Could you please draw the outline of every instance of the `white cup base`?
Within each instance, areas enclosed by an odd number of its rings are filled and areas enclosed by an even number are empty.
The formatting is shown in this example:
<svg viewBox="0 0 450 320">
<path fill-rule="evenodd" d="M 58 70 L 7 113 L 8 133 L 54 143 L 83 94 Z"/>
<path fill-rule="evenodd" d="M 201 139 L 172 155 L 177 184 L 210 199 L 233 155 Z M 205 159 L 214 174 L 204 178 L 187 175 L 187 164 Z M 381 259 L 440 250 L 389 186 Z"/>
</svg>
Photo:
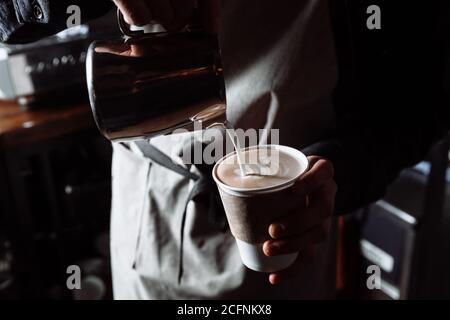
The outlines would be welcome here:
<svg viewBox="0 0 450 320">
<path fill-rule="evenodd" d="M 294 263 L 298 256 L 298 253 L 289 254 L 281 255 L 270 257 L 266 256 L 263 251 L 263 244 L 251 244 L 238 239 L 235 239 L 240 253 L 241 259 L 245 266 L 252 270 L 259 272 L 273 272 L 280 271 L 287 268 Z"/>
</svg>

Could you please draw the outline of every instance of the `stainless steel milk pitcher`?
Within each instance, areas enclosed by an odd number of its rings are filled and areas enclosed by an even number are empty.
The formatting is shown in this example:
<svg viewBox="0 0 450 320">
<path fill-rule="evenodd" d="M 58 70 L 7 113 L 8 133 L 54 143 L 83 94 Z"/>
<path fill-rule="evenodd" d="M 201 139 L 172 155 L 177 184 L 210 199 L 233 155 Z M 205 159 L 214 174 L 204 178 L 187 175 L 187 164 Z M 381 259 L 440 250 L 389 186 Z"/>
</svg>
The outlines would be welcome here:
<svg viewBox="0 0 450 320">
<path fill-rule="evenodd" d="M 195 121 L 202 122 L 204 128 L 213 123 L 225 121 L 226 108 L 225 89 L 220 51 L 217 36 L 203 32 L 186 30 L 174 32 L 147 33 L 132 31 L 119 12 L 118 19 L 124 37 L 119 39 L 94 42 L 89 49 L 87 59 L 87 80 L 91 107 L 98 127 L 104 136 L 113 141 L 119 141 L 148 138 L 163 134 L 168 134 L 179 128 L 193 130 Z"/>
</svg>

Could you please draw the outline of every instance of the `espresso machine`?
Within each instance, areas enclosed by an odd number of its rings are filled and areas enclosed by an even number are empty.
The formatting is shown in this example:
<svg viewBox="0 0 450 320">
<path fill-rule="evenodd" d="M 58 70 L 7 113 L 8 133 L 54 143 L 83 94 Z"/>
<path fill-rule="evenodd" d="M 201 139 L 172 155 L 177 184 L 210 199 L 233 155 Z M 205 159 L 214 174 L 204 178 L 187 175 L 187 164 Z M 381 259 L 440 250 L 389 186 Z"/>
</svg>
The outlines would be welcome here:
<svg viewBox="0 0 450 320">
<path fill-rule="evenodd" d="M 94 39 L 120 36 L 114 11 L 103 17 L 87 24 L 65 30 L 57 34 L 29 44 L 11 45 L 0 45 L 0 100 L 14 100 L 27 109 L 36 108 L 42 105 L 48 106 L 56 101 L 61 101 L 56 105 L 63 105 L 70 101 L 77 101 L 87 97 L 86 85 L 85 65 L 88 47 Z"/>
</svg>

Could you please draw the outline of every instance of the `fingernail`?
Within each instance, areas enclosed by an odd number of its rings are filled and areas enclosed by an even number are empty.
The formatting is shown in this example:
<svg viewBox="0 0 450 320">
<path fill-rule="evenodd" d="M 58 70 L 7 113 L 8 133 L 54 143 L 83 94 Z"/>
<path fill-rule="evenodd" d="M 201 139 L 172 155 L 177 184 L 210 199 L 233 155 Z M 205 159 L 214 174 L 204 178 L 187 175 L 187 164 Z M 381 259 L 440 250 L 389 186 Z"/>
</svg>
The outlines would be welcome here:
<svg viewBox="0 0 450 320">
<path fill-rule="evenodd" d="M 276 238 L 280 237 L 285 233 L 286 229 L 285 225 L 280 223 L 276 223 L 278 224 L 272 224 L 271 227 L 272 230 L 271 235 Z"/>
<path fill-rule="evenodd" d="M 266 256 L 271 256 L 271 243 L 272 242 L 268 241 L 263 245 L 263 251 Z"/>
<path fill-rule="evenodd" d="M 265 242 L 263 247 L 263 251 L 265 255 L 270 257 L 276 255 L 277 251 L 277 246 L 275 241 L 270 241 L 270 240 Z"/>
<path fill-rule="evenodd" d="M 275 274 L 270 274 L 269 279 L 269 283 L 270 281 L 271 285 L 277 285 L 280 281 L 279 277 Z"/>
</svg>

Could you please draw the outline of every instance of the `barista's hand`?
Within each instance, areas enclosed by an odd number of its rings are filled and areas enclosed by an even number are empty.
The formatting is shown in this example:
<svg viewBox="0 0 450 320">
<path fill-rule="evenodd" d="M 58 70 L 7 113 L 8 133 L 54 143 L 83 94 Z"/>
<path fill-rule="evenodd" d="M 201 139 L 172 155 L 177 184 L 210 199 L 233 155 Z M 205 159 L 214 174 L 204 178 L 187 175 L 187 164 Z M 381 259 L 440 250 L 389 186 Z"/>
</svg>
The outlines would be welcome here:
<svg viewBox="0 0 450 320">
<path fill-rule="evenodd" d="M 299 257 L 295 263 L 287 269 L 280 272 L 270 274 L 269 279 L 270 283 L 277 284 L 286 277 L 301 272 L 302 267 L 313 259 L 314 257 L 317 244 L 325 240 L 329 232 L 332 213 L 334 209 L 334 204 L 337 187 L 333 179 L 334 173 L 333 166 L 330 161 L 324 159 L 316 156 L 308 157 L 310 164 L 310 170 L 299 179 L 293 187 L 296 197 L 302 197 L 307 198 L 306 204 L 292 211 L 285 216 L 273 222 L 269 227 L 268 232 L 273 239 L 265 242 L 263 248 L 266 255 L 271 256 L 282 254 L 293 253 L 299 251 Z"/>
<path fill-rule="evenodd" d="M 191 18 L 196 0 L 113 0 L 123 14 L 126 22 L 133 25 L 142 26 L 147 24 L 151 21 L 155 21 L 161 24 L 168 30 L 176 30 L 181 28 L 188 24 Z M 219 12 L 220 0 L 198 0 L 198 7 L 203 26 L 207 30 L 213 32 L 217 32 L 219 23 Z"/>
</svg>

